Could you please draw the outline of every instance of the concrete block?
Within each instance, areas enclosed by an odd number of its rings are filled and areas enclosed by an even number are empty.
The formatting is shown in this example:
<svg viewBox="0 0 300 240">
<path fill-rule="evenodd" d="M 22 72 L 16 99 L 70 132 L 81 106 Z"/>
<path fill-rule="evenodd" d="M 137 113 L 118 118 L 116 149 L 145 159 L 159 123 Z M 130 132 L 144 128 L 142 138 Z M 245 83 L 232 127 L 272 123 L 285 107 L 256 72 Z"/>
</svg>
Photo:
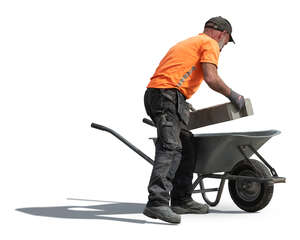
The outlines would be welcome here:
<svg viewBox="0 0 300 240">
<path fill-rule="evenodd" d="M 227 103 L 214 106 L 207 108 L 194 111 L 190 113 L 190 119 L 188 127 L 189 130 L 191 130 L 202 127 L 210 125 L 237 119 L 251 115 L 253 115 L 253 111 L 252 106 L 250 99 L 245 99 L 245 107 L 240 111 L 237 110 L 231 103 Z"/>
</svg>

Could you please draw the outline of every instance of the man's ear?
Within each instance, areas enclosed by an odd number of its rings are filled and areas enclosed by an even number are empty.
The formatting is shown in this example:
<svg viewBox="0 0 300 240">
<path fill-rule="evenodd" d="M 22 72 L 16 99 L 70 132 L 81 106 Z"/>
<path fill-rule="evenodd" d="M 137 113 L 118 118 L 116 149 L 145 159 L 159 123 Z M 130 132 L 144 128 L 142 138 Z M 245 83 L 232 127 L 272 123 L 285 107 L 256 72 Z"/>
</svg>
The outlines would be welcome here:
<svg viewBox="0 0 300 240">
<path fill-rule="evenodd" d="M 223 36 L 224 35 L 223 32 L 219 31 L 217 31 L 216 38 L 217 42 L 221 41 L 220 40 Z"/>
<path fill-rule="evenodd" d="M 220 39 L 221 38 L 225 36 L 226 36 L 227 32 L 225 30 L 222 32 L 221 33 Z"/>
</svg>

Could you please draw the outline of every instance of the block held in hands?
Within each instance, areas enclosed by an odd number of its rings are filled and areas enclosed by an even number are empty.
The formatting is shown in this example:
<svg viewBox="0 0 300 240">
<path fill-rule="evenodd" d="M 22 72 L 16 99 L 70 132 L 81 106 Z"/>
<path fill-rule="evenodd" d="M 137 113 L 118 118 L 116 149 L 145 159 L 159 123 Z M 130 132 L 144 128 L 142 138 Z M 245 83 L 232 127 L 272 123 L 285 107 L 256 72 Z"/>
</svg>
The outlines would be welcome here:
<svg viewBox="0 0 300 240">
<path fill-rule="evenodd" d="M 214 106 L 207 108 L 194 111 L 190 113 L 190 118 L 188 128 L 190 130 L 210 125 L 219 123 L 233 120 L 248 116 L 253 115 L 253 110 L 252 105 L 250 99 L 245 99 L 245 105 L 241 111 L 237 110 L 232 103 L 227 103 Z"/>
</svg>

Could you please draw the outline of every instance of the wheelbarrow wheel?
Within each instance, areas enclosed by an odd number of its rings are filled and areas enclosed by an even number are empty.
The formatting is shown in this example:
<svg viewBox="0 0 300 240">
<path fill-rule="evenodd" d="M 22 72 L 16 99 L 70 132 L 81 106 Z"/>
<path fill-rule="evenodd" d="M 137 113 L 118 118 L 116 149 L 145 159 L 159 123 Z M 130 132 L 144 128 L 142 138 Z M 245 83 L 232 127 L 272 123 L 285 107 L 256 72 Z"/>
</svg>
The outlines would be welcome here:
<svg viewBox="0 0 300 240">
<path fill-rule="evenodd" d="M 243 210 L 250 212 L 255 212 L 260 210 L 267 206 L 271 199 L 273 194 L 273 190 L 274 184 L 269 182 L 264 183 L 260 183 L 247 180 L 229 180 L 228 185 L 229 191 L 232 199 L 237 206 Z M 241 161 L 235 165 L 231 172 L 232 175 L 248 176 L 253 177 L 272 177 L 267 167 L 260 162 L 256 160 L 251 160 L 251 164 L 245 160 Z"/>
</svg>

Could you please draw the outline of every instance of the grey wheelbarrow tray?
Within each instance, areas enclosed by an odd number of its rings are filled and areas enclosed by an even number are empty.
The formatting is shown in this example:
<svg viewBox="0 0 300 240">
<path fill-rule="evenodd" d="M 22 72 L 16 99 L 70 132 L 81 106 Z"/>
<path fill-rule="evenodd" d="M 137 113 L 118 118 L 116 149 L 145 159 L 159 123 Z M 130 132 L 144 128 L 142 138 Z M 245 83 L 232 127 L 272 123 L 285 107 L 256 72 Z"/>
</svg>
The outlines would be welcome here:
<svg viewBox="0 0 300 240">
<path fill-rule="evenodd" d="M 273 191 L 273 183 L 284 183 L 286 179 L 283 177 L 279 177 L 275 169 L 256 151 L 272 137 L 280 134 L 280 131 L 274 130 L 267 131 L 244 132 L 224 133 L 194 134 L 192 139 L 195 152 L 195 168 L 194 172 L 198 175 L 197 179 L 193 182 L 193 193 L 201 193 L 205 202 L 211 206 L 216 206 L 220 201 L 225 182 L 225 180 L 229 180 L 229 191 L 234 202 L 241 208 L 246 211 L 253 212 L 261 209 L 267 205 L 271 199 Z M 91 127 L 108 132 L 116 137 L 148 162 L 153 165 L 153 160 L 115 131 L 107 127 L 92 122 Z M 220 179 L 220 184 L 218 188 L 205 188 L 204 183 L 204 178 L 213 178 Z M 206 194 L 208 192 L 217 192 L 215 201 L 210 201 Z M 259 204 L 259 206 L 253 207 L 254 202 L 257 205 L 258 198 L 267 198 L 264 202 Z M 147 119 L 143 119 L 144 123 L 154 126 L 153 122 Z M 251 155 L 256 155 L 260 161 L 250 159 Z M 237 171 L 241 174 L 234 174 L 235 170 L 242 168 L 243 171 Z M 263 196 L 261 191 L 266 191 L 268 196 Z M 265 174 L 257 174 L 263 172 Z M 199 189 L 195 188 L 199 185 Z"/>
</svg>

